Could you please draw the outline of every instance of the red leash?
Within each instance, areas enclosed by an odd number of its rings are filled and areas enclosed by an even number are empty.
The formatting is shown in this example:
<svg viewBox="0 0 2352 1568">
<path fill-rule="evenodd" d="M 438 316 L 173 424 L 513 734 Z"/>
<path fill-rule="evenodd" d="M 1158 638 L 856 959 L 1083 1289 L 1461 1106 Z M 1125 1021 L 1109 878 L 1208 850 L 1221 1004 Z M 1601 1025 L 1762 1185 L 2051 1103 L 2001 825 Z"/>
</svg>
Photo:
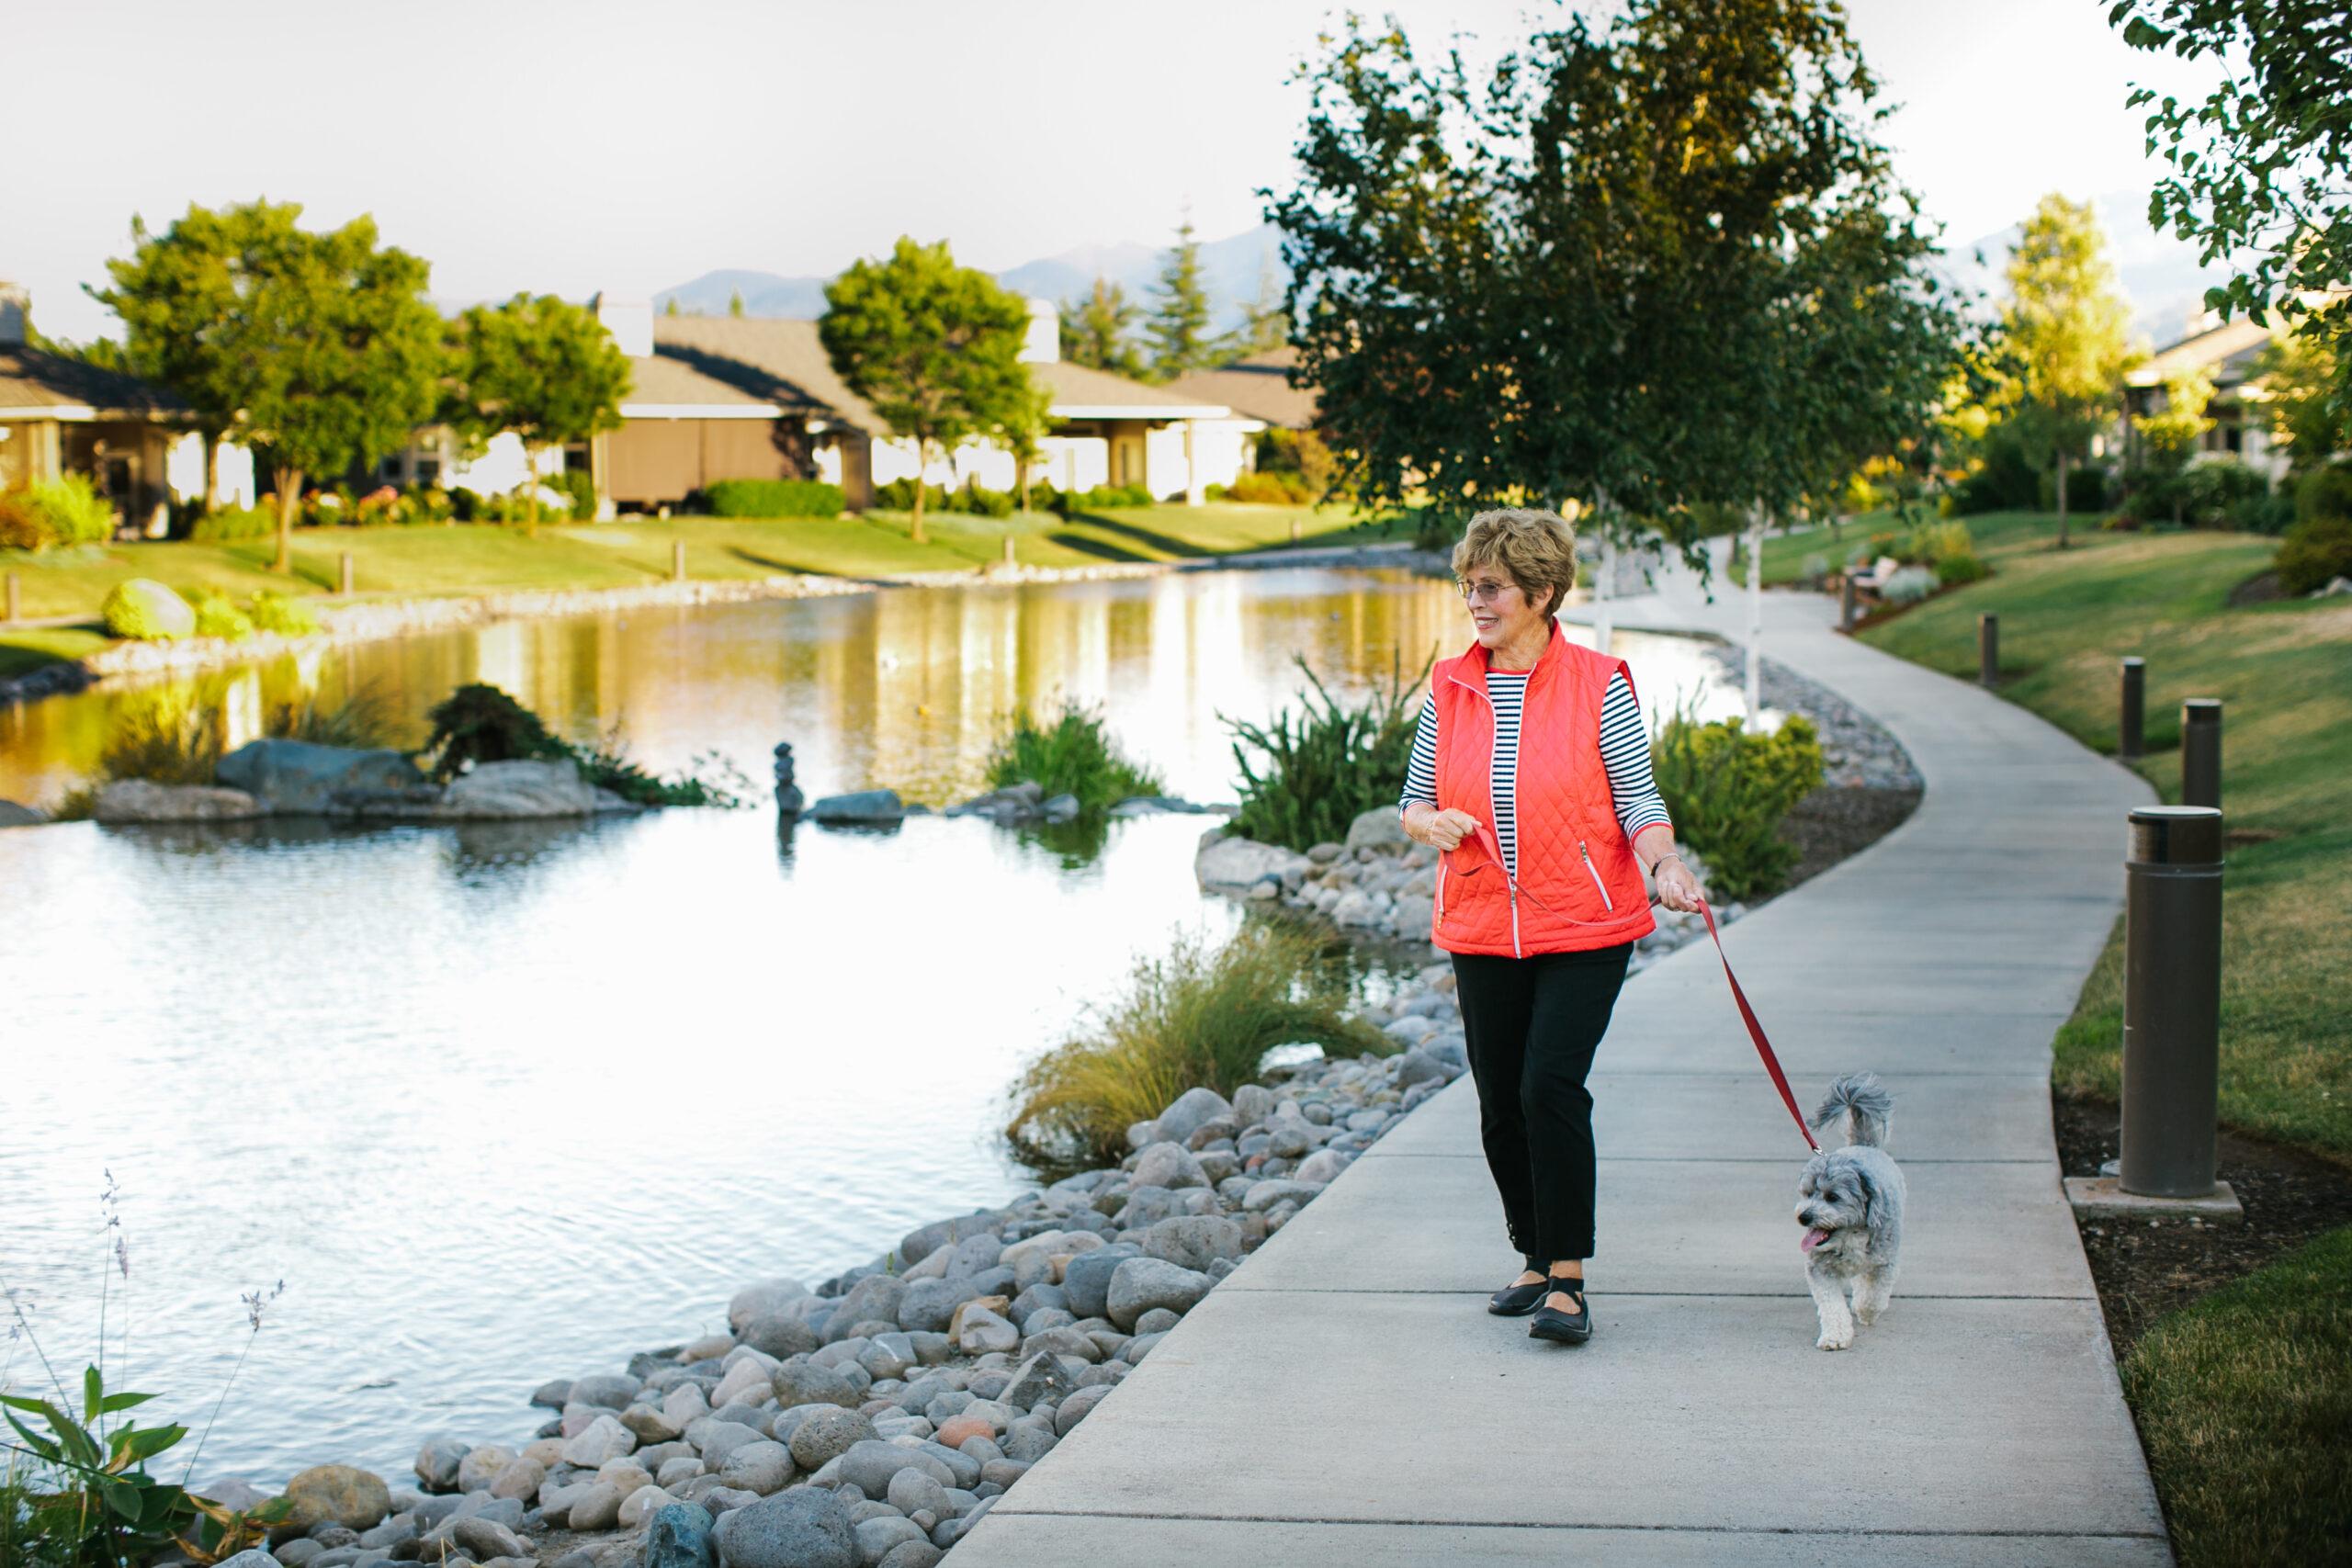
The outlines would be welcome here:
<svg viewBox="0 0 2352 1568">
<path fill-rule="evenodd" d="M 1811 1150 L 1818 1154 L 1820 1146 L 1807 1125 L 1760 1023 L 1729 965 L 1709 903 L 1702 899 L 1699 906 L 1723 964 L 1736 1002 L 1758 1052 L 1779 1094 Z"/>
</svg>

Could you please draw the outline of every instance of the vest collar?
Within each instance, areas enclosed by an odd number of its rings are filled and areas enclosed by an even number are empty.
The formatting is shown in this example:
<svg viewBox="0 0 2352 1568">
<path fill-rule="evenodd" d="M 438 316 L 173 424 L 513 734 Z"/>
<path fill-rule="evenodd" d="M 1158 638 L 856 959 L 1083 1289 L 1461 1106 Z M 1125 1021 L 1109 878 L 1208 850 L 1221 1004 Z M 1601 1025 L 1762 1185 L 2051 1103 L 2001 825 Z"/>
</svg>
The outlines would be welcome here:
<svg viewBox="0 0 2352 1568">
<path fill-rule="evenodd" d="M 1550 634 L 1544 649 L 1529 673 L 1528 686 L 1532 692 L 1539 681 L 1546 681 L 1568 657 L 1569 641 L 1555 616 L 1550 623 Z M 1486 679 L 1490 665 L 1489 649 L 1475 640 L 1456 662 L 1452 679 L 1487 696 Z"/>
</svg>

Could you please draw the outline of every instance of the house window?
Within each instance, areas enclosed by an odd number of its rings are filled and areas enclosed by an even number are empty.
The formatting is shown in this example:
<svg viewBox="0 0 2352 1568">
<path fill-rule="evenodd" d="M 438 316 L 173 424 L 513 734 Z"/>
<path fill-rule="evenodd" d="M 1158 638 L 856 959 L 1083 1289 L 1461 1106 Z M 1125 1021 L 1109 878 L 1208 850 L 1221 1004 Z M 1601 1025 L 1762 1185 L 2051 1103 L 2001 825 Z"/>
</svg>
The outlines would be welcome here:
<svg viewBox="0 0 2352 1568">
<path fill-rule="evenodd" d="M 421 456 L 416 458 L 414 466 L 415 482 L 421 486 L 435 486 L 440 483 L 442 464 L 438 457 L 432 456 Z"/>
<path fill-rule="evenodd" d="M 378 477 L 384 483 L 398 484 L 403 481 L 404 461 L 402 455 L 395 454 L 383 458 L 379 463 Z"/>
</svg>

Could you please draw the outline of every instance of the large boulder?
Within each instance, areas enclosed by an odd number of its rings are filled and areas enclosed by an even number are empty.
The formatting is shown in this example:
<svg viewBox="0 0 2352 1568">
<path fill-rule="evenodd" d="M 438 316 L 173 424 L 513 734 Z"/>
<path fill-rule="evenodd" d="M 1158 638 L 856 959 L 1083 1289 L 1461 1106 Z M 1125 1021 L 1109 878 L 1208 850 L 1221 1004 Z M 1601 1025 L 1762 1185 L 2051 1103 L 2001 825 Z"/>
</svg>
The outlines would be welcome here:
<svg viewBox="0 0 2352 1568">
<path fill-rule="evenodd" d="M 44 824 L 50 820 L 48 813 L 40 808 L 26 806 L 11 800 L 0 799 L 0 829 Z"/>
<path fill-rule="evenodd" d="M 265 815 L 265 807 L 252 795 L 241 790 L 196 785 L 167 785 L 136 779 L 112 781 L 101 788 L 92 807 L 92 817 L 101 823 L 150 823 L 251 819 Z"/>
<path fill-rule="evenodd" d="M 430 1492 L 447 1492 L 457 1489 L 460 1467 L 471 1447 L 459 1439 L 442 1434 L 427 1438 L 413 1462 L 413 1469 L 424 1489 Z"/>
<path fill-rule="evenodd" d="M 1401 816 L 1394 807 L 1382 806 L 1374 807 L 1357 815 L 1351 821 L 1345 840 L 1345 849 L 1351 852 L 1361 848 L 1388 846 L 1406 847 L 1412 842 L 1403 831 Z"/>
<path fill-rule="evenodd" d="M 102 602 L 100 615 L 110 636 L 139 640 L 172 640 L 191 636 L 196 632 L 197 619 L 194 608 L 169 586 L 154 580 L 136 578 L 119 583 Z"/>
<path fill-rule="evenodd" d="M 1192 1271 L 1204 1271 L 1218 1258 L 1240 1258 L 1244 1249 L 1245 1235 L 1238 1222 L 1220 1214 L 1174 1216 L 1157 1222 L 1143 1233 L 1144 1254 Z"/>
<path fill-rule="evenodd" d="M 729 1511 L 719 1519 L 714 1533 L 721 1562 L 729 1568 L 859 1568 L 860 1559 L 850 1510 L 831 1490 L 800 1486 Z"/>
<path fill-rule="evenodd" d="M 481 763 L 453 781 L 445 792 L 438 816 L 473 819 L 514 819 L 591 815 L 599 808 L 596 792 L 571 761 L 510 761 Z"/>
<path fill-rule="evenodd" d="M 390 1511 L 389 1488 L 381 1478 L 356 1467 L 330 1464 L 305 1469 L 289 1479 L 283 1495 L 292 1507 L 277 1529 L 301 1535 L 322 1524 L 337 1523 L 357 1531 L 370 1529 L 383 1520 Z"/>
<path fill-rule="evenodd" d="M 1307 857 L 1283 848 L 1238 837 L 1217 837 L 1204 842 L 1195 855 L 1196 880 L 1204 890 L 1246 897 L 1253 886 L 1270 877 L 1278 883 L 1294 874 L 1302 877 L 1312 865 Z"/>
<path fill-rule="evenodd" d="M 1156 1120 L 1159 1138 L 1182 1145 L 1188 1143 L 1193 1134 L 1208 1122 L 1233 1116 L 1234 1107 L 1215 1090 L 1204 1087 L 1196 1087 L 1187 1090 L 1169 1105 Z"/>
<path fill-rule="evenodd" d="M 729 1302 L 728 1314 L 729 1328 L 740 1333 L 752 1321 L 770 1313 L 779 1311 L 790 1302 L 807 1297 L 810 1292 L 798 1280 L 778 1277 L 755 1281 L 740 1289 Z"/>
<path fill-rule="evenodd" d="M 903 804 L 895 790 L 877 789 L 824 797 L 811 803 L 801 812 L 804 818 L 820 823 L 879 825 L 899 823 L 907 814 Z"/>
<path fill-rule="evenodd" d="M 323 814 L 333 807 L 337 793 L 347 790 L 407 790 L 425 786 L 426 779 L 403 754 L 390 750 L 356 750 L 287 739 L 260 739 L 247 743 L 221 759 L 216 772 L 220 784 L 248 792 L 279 814 Z"/>
</svg>

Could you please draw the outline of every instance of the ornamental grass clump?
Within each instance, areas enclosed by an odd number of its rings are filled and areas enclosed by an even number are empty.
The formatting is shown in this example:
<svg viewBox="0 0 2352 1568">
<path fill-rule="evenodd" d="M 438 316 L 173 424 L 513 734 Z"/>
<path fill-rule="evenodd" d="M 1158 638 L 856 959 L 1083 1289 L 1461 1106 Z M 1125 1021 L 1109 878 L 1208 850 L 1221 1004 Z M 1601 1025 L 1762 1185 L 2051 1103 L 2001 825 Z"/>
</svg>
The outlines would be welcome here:
<svg viewBox="0 0 2352 1568">
<path fill-rule="evenodd" d="M 1778 828 L 1789 810 L 1823 781 L 1824 761 L 1814 725 L 1802 716 L 1792 715 L 1773 735 L 1749 734 L 1739 717 L 1701 724 L 1685 709 L 1675 712 L 1652 745 L 1653 771 L 1679 839 L 1703 857 L 1710 872 L 1711 893 L 1721 898 L 1746 901 L 1777 893 L 1799 858 L 1798 849 L 1781 837 Z"/>
<path fill-rule="evenodd" d="M 1009 716 L 986 761 L 986 775 L 991 788 L 1002 788 L 1028 780 L 1040 784 L 1047 796 L 1066 793 L 1077 798 L 1083 811 L 1098 811 L 1129 796 L 1160 795 L 1165 787 L 1160 773 L 1123 755 L 1100 713 L 1066 697 L 1051 722 L 1040 722 L 1024 705 Z"/>
<path fill-rule="evenodd" d="M 1343 841 L 1355 817 L 1378 805 L 1394 806 L 1401 793 L 1418 711 L 1410 702 L 1430 671 L 1430 660 L 1408 682 L 1396 664 L 1387 682 L 1353 705 L 1334 698 L 1300 655 L 1294 655 L 1310 687 L 1298 713 L 1285 707 L 1266 726 L 1216 716 L 1234 734 L 1233 752 L 1241 775 L 1240 810 L 1232 822 L 1236 831 L 1252 840 L 1304 852 L 1317 842 Z"/>
<path fill-rule="evenodd" d="M 168 689 L 131 698 L 119 714 L 99 757 L 98 775 L 106 781 L 143 780 L 165 785 L 209 785 L 224 749 L 220 714 L 187 692 Z"/>
<path fill-rule="evenodd" d="M 1010 1091 L 1016 1106 L 1004 1132 L 1017 1156 L 1039 1170 L 1069 1171 L 1116 1164 L 1127 1153 L 1126 1130 L 1132 1123 L 1155 1117 L 1186 1089 L 1204 1085 L 1227 1097 L 1257 1077 L 1266 1053 L 1278 1045 L 1312 1042 L 1334 1055 L 1393 1052 L 1396 1043 L 1379 1031 L 1346 1014 L 1347 983 L 1313 935 L 1258 920 L 1213 951 L 1197 933 L 1180 933 L 1166 956 L 1136 960 L 1125 995 L 1094 1012 L 1080 1032 L 1032 1064 Z"/>
<path fill-rule="evenodd" d="M 355 750 L 396 749 L 402 731 L 391 705 L 379 688 L 365 683 L 329 700 L 313 692 L 270 707 L 264 716 L 264 732 L 268 738 Z"/>
</svg>

